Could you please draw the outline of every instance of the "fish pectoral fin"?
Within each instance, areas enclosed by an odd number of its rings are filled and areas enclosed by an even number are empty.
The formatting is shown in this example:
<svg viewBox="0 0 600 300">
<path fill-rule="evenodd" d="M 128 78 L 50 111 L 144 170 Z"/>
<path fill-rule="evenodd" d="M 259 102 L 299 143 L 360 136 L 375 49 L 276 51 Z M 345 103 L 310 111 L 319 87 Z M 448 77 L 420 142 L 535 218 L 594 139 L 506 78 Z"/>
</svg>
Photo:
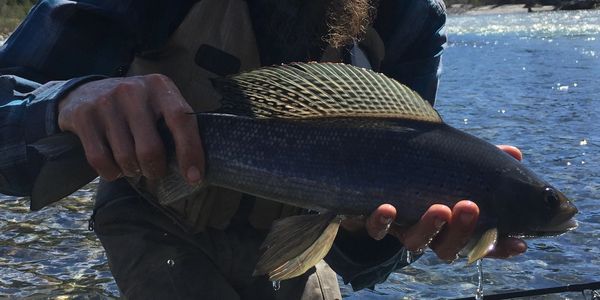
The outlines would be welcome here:
<svg viewBox="0 0 600 300">
<path fill-rule="evenodd" d="M 342 218 L 330 213 L 325 214 L 293 216 L 276 221 L 261 247 L 264 252 L 259 259 L 253 275 L 268 275 L 270 280 L 273 281 L 289 279 L 301 275 L 322 260 L 329 251 L 335 239 Z"/>
<path fill-rule="evenodd" d="M 492 250 L 493 250 L 497 242 L 498 236 L 498 232 L 497 228 L 492 228 L 484 232 L 475 245 L 471 250 L 468 255 L 468 260 L 467 264 L 471 264 L 476 261 L 484 257 Z"/>
</svg>

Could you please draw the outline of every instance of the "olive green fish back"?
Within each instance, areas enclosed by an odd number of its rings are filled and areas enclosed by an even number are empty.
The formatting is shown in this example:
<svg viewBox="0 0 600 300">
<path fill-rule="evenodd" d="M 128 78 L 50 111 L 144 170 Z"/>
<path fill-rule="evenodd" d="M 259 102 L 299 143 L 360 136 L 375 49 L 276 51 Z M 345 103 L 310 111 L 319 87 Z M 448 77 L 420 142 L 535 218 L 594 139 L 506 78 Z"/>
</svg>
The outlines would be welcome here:
<svg viewBox="0 0 600 300">
<path fill-rule="evenodd" d="M 218 79 L 213 82 L 216 88 L 223 96 L 220 112 L 259 118 L 284 118 L 295 119 L 333 117 L 359 117 L 392 118 L 441 123 L 442 121 L 439 115 L 431 105 L 410 88 L 382 74 L 345 64 L 333 63 L 292 63 L 294 64 L 265 67 L 250 72 L 246 72 L 222 79 Z"/>
</svg>

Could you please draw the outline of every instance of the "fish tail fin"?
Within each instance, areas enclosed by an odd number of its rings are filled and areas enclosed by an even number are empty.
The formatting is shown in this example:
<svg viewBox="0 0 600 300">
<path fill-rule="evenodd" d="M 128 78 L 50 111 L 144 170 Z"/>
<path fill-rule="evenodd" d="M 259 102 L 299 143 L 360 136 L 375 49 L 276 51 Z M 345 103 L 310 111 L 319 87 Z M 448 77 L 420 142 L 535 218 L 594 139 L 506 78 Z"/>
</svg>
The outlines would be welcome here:
<svg viewBox="0 0 600 300">
<path fill-rule="evenodd" d="M 317 264 L 329 251 L 335 239 L 341 221 L 341 217 L 331 213 L 324 214 L 293 216 L 276 221 L 261 247 L 263 253 L 259 259 L 253 275 L 268 275 L 270 281 L 275 281 L 289 279 L 303 274 L 310 268 Z"/>
<path fill-rule="evenodd" d="M 469 252 L 467 257 L 468 261 L 467 264 L 469 265 L 478 260 L 486 256 L 492 250 L 493 250 L 497 242 L 498 236 L 498 232 L 497 228 L 492 228 L 485 231 L 481 236 L 473 248 Z"/>
</svg>

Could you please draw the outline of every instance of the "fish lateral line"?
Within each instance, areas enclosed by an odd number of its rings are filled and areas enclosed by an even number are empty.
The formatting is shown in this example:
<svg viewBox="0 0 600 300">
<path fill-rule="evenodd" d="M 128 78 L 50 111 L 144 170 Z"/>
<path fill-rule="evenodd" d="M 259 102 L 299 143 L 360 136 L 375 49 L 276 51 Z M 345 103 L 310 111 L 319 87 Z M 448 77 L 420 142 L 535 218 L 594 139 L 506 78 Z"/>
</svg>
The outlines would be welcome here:
<svg viewBox="0 0 600 300">
<path fill-rule="evenodd" d="M 216 111 L 198 112 L 187 112 L 185 114 L 199 118 L 203 117 L 214 117 L 235 118 L 253 120 L 276 120 L 287 121 L 310 122 L 323 122 L 321 121 L 346 123 L 347 122 L 380 122 L 389 125 L 412 126 L 425 126 L 434 128 L 440 126 L 450 126 L 443 122 L 436 122 L 429 120 L 406 118 L 402 118 L 392 114 L 387 115 L 383 114 L 364 114 L 356 113 L 341 115 L 299 116 L 283 116 L 273 115 L 268 117 L 257 115 L 249 115 L 239 114 L 232 112 L 217 110 Z"/>
</svg>

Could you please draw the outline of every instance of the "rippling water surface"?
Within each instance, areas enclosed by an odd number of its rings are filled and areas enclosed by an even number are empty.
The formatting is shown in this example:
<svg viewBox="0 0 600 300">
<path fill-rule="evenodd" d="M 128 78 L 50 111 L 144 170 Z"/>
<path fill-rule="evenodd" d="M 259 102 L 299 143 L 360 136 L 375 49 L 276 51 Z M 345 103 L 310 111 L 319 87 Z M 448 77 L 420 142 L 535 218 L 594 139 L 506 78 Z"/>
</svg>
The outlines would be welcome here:
<svg viewBox="0 0 600 300">
<path fill-rule="evenodd" d="M 524 153 L 524 163 L 541 174 L 573 200 L 581 212 L 578 216 L 579 228 L 575 231 L 556 238 L 528 240 L 529 251 L 524 255 L 503 261 L 484 260 L 484 289 L 486 294 L 549 287 L 600 280 L 600 41 L 600 11 L 591 11 L 557 12 L 475 16 L 451 16 L 448 21 L 449 44 L 444 57 L 444 69 L 439 92 L 437 107 L 447 123 L 498 144 L 510 144 L 518 146 Z M 414 264 L 393 275 L 373 292 L 361 292 L 355 298 L 390 299 L 443 299 L 474 296 L 476 285 L 476 268 L 459 261 L 451 265 L 442 263 L 429 253 Z M 542 299 L 584 299 L 580 292 L 546 296 Z"/>
<path fill-rule="evenodd" d="M 530 240 L 528 252 L 524 255 L 503 261 L 485 260 L 484 265 L 485 294 L 556 286 L 600 280 L 600 81 L 600 11 L 578 11 L 519 14 L 450 17 L 448 21 L 449 44 L 444 59 L 444 73 L 440 86 L 437 108 L 448 123 L 498 144 L 514 144 L 525 153 L 524 163 L 541 174 L 572 198 L 580 210 L 578 229 L 561 237 Z M 0 196 L 0 297 L 53 296 L 80 296 L 92 298 L 117 297 L 118 291 L 110 275 L 101 246 L 93 234 L 87 230 L 87 220 L 91 210 L 91 198 L 94 183 L 65 200 L 40 212 L 28 213 L 26 200 Z M 445 299 L 475 295 L 477 273 L 474 267 L 466 267 L 463 260 L 450 265 L 441 262 L 429 252 L 420 260 L 392 276 L 373 291 L 362 291 L 351 295 L 349 287 L 343 287 L 343 293 L 351 299 Z M 580 293 L 551 295 L 543 299 L 583 299 Z"/>
<path fill-rule="evenodd" d="M 95 184 L 91 184 L 59 204 L 47 208 L 38 212 L 28 212 L 28 203 L 25 199 L 2 196 L 0 203 L 0 299 L 4 296 L 14 296 L 19 298 L 33 296 L 102 296 L 118 296 L 118 291 L 110 274 L 102 248 L 95 235 L 87 229 L 88 220 L 92 205 L 91 199 Z"/>
</svg>

